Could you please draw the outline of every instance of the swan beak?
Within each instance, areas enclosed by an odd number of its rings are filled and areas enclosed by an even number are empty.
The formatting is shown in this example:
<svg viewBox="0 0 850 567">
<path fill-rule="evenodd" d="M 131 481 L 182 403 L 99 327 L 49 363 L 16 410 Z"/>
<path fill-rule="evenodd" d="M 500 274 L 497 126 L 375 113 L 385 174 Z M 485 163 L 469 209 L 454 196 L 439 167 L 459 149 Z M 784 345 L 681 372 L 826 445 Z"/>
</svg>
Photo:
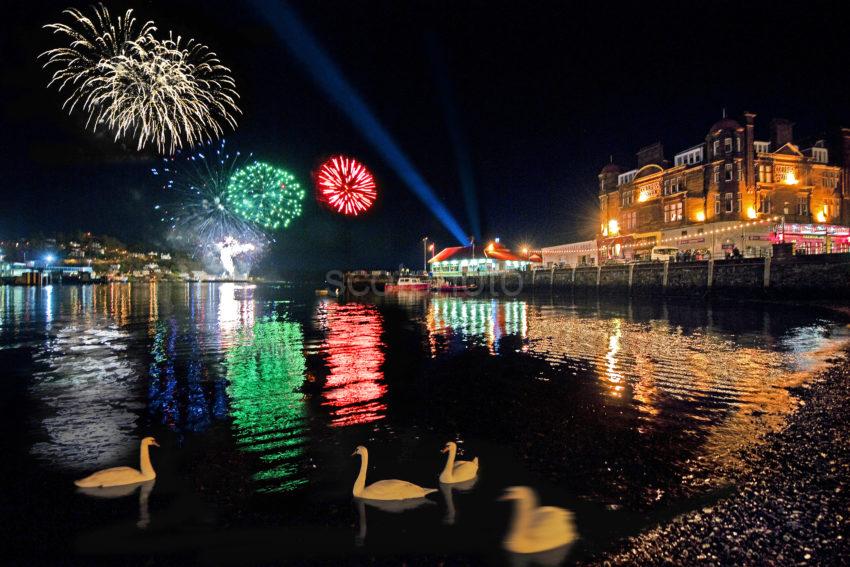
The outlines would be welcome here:
<svg viewBox="0 0 850 567">
<path fill-rule="evenodd" d="M 442 448 L 440 452 L 443 453 L 449 452 L 448 451 L 448 447 L 443 447 L 445 448 Z"/>
<path fill-rule="evenodd" d="M 509 501 L 513 499 L 513 495 L 511 491 L 506 491 L 496 500 L 499 501 Z"/>
<path fill-rule="evenodd" d="M 151 442 L 151 445 L 156 447 L 160 447 L 159 443 L 154 440 L 154 441 Z"/>
<path fill-rule="evenodd" d="M 356 451 L 351 454 L 352 457 L 357 455 L 357 452 Z"/>
</svg>

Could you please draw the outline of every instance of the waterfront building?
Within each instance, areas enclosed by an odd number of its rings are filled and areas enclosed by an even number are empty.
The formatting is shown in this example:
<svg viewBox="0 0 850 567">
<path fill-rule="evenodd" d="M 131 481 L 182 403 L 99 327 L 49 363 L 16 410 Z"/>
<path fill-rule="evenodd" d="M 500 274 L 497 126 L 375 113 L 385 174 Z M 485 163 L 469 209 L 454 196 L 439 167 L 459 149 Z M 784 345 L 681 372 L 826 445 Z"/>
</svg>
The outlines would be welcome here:
<svg viewBox="0 0 850 567">
<path fill-rule="evenodd" d="M 436 276 L 459 276 L 486 273 L 493 273 L 528 269 L 531 262 L 528 257 L 523 257 L 513 253 L 496 239 L 485 246 L 471 244 L 467 246 L 449 247 L 442 250 L 431 258 L 428 262 L 432 273 Z"/>
<path fill-rule="evenodd" d="M 713 257 L 721 257 L 736 247 L 747 256 L 767 255 L 773 242 L 793 242 L 799 252 L 812 253 L 847 251 L 850 245 L 848 187 L 850 183 L 850 129 L 842 129 L 838 142 L 830 145 L 825 138 L 815 138 L 806 143 L 793 140 L 793 123 L 783 119 L 771 120 L 769 140 L 761 140 L 756 137 L 754 113 L 744 113 L 743 124 L 726 116 L 710 127 L 703 141 L 674 154 L 672 164 L 666 160 L 661 143 L 652 144 L 637 151 L 636 167 L 625 171 L 611 162 L 599 174 L 599 223 L 598 244 L 600 259 L 647 259 L 655 246 L 668 245 L 707 252 Z"/>
<path fill-rule="evenodd" d="M 546 247 L 542 248 L 542 267 L 547 268 L 558 267 L 593 266 L 597 265 L 599 260 L 598 253 L 598 245 L 596 240 L 585 241 Z"/>
</svg>

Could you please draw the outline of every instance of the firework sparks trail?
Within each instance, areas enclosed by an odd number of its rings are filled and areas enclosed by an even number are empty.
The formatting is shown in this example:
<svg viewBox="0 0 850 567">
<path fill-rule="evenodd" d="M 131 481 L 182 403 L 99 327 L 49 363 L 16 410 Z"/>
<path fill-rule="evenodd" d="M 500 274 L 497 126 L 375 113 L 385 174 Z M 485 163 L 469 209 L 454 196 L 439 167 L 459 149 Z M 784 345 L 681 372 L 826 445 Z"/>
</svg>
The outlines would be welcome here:
<svg viewBox="0 0 850 567">
<path fill-rule="evenodd" d="M 44 26 L 67 39 L 69 45 L 46 51 L 39 56 L 46 59 L 45 67 L 55 68 L 49 85 L 70 93 L 63 105 L 71 114 L 77 107 L 87 114 L 86 127 L 95 131 L 102 126 L 114 133 L 115 140 L 134 139 L 139 150 L 148 145 L 154 145 L 159 152 L 172 154 L 181 147 L 190 147 L 223 135 L 224 126 L 236 127 L 235 114 L 241 113 L 236 103 L 238 96 L 230 71 L 208 47 L 191 39 L 186 41 L 169 33 L 168 38 L 160 41 L 154 35 L 157 29 L 151 20 L 139 25 L 131 10 L 114 20 L 105 6 L 101 4 L 93 8 L 93 19 L 74 7 L 64 11 L 73 21 L 71 25 L 60 23 Z"/>
</svg>

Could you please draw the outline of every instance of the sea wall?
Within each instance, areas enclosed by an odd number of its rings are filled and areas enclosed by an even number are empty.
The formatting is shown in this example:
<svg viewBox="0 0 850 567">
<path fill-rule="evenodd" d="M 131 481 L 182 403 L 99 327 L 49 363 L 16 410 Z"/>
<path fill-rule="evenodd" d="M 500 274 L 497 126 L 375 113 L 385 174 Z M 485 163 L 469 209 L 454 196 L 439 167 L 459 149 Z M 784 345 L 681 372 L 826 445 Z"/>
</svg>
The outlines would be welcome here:
<svg viewBox="0 0 850 567">
<path fill-rule="evenodd" d="M 680 263 L 615 264 L 596 267 L 557 268 L 481 276 L 470 275 L 456 280 L 477 285 L 482 291 L 510 294 L 531 291 L 596 291 L 610 293 L 644 295 L 737 295 L 794 296 L 810 298 L 843 297 L 850 299 L 850 254 L 826 254 L 781 258 L 760 258 L 733 260 L 714 260 Z"/>
</svg>

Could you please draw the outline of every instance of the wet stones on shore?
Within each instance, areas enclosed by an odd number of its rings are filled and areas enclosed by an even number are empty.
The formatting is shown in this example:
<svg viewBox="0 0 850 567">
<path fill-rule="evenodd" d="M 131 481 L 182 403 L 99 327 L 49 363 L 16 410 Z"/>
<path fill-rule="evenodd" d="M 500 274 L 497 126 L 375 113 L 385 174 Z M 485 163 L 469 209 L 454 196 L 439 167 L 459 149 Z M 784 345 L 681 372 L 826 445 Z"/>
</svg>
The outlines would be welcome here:
<svg viewBox="0 0 850 567">
<path fill-rule="evenodd" d="M 847 543 L 850 512 L 850 383 L 850 359 L 845 358 L 803 387 L 794 388 L 791 393 L 800 399 L 800 407 L 782 430 L 768 434 L 765 441 L 747 450 L 742 456 L 747 465 L 732 480 L 736 486 L 731 495 L 710 506 L 687 513 L 624 542 L 618 550 L 598 560 L 600 564 L 627 564 L 658 565 L 662 564 L 769 565 L 809 564 L 834 565 L 850 564 L 850 547 Z"/>
</svg>

